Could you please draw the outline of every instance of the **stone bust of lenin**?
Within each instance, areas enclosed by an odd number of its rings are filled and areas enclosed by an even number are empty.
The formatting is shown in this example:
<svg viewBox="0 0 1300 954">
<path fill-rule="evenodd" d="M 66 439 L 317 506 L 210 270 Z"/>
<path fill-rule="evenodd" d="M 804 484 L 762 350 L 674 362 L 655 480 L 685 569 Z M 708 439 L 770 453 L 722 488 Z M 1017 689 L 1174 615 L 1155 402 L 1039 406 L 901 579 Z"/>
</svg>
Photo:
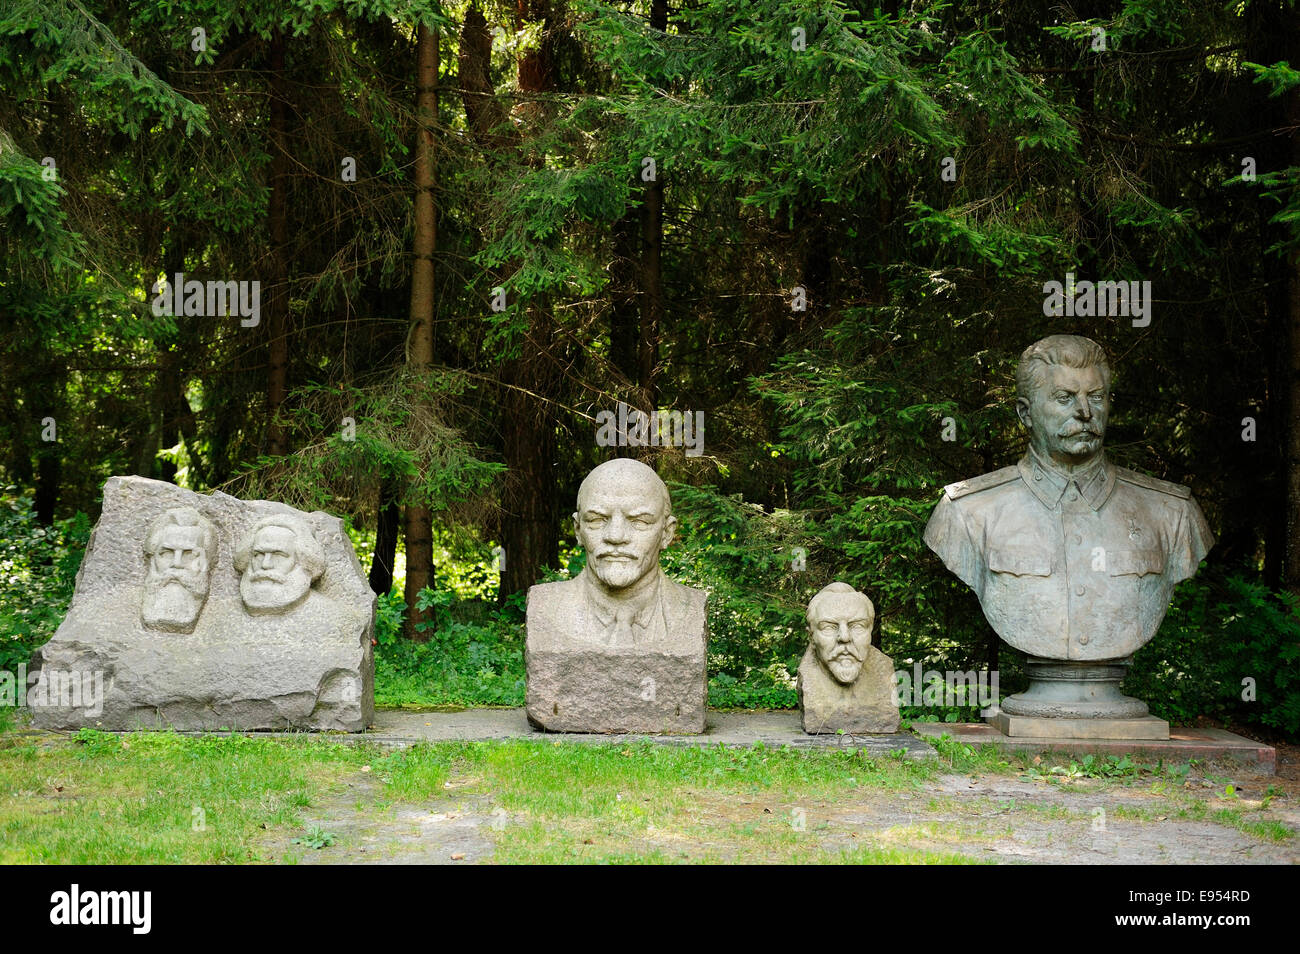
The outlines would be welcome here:
<svg viewBox="0 0 1300 954">
<path fill-rule="evenodd" d="M 659 565 L 660 553 L 672 543 L 677 525 L 666 485 L 649 465 L 630 459 L 614 459 L 594 468 L 581 483 L 573 516 L 575 533 L 588 558 L 582 571 L 573 579 L 530 587 L 528 598 L 527 625 L 528 717 L 534 725 L 552 731 L 599 732 L 702 732 L 704 728 L 706 593 L 668 579 Z"/>
</svg>

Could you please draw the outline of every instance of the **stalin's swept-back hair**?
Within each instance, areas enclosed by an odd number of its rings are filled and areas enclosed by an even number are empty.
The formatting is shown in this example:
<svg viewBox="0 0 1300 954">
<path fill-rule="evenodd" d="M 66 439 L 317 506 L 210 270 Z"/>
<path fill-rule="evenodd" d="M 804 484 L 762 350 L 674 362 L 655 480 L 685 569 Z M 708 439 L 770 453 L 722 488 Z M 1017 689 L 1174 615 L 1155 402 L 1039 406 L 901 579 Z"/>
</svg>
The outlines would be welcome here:
<svg viewBox="0 0 1300 954">
<path fill-rule="evenodd" d="M 1111 372 L 1104 352 L 1098 344 L 1090 339 L 1072 335 L 1052 335 L 1030 345 L 1022 354 L 1016 373 L 1017 397 L 1030 398 L 1043 383 L 1045 365 L 1060 365 L 1080 369 L 1096 366 L 1100 369 L 1106 391 L 1110 391 Z"/>
</svg>

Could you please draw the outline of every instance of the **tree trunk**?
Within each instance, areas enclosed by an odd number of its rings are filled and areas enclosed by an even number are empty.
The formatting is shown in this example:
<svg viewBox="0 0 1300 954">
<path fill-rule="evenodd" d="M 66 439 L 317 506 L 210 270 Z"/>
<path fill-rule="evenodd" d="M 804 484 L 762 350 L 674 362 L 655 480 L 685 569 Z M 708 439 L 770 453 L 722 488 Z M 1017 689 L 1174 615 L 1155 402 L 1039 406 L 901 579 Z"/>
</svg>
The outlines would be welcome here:
<svg viewBox="0 0 1300 954">
<path fill-rule="evenodd" d="M 270 49 L 270 136 L 272 153 L 269 177 L 270 193 L 268 203 L 269 238 L 267 331 L 269 342 L 267 396 L 268 430 L 267 440 L 268 454 L 278 457 L 288 452 L 287 435 L 279 417 L 288 389 L 288 301 L 286 246 L 288 232 L 286 191 L 288 184 L 289 162 L 286 132 L 287 124 L 287 91 L 284 77 L 285 63 L 285 37 L 278 28 L 272 34 Z"/>
<path fill-rule="evenodd" d="M 156 410 L 160 435 L 159 442 L 161 448 L 172 448 L 180 442 L 179 429 L 175 396 L 180 389 L 178 342 L 171 342 L 160 351 L 159 361 L 160 369 L 156 384 Z M 164 253 L 164 270 L 170 284 L 176 274 L 185 271 L 185 243 L 178 230 Z M 174 460 L 158 460 L 158 479 L 175 483 L 177 468 Z M 186 323 L 178 317 L 177 322 L 178 331 Z"/>
<path fill-rule="evenodd" d="M 500 581 L 499 602 L 533 585 L 545 566 L 554 565 L 558 559 L 559 516 L 557 483 L 555 471 L 557 422 L 552 401 L 538 401 L 529 391 L 548 394 L 557 386 L 552 373 L 553 361 L 532 344 L 537 341 L 549 341 L 549 316 L 540 306 L 530 309 L 530 340 L 524 346 L 523 355 L 504 368 L 501 423 L 504 459 L 508 467 L 502 501 L 501 536 L 506 559 Z"/>
<path fill-rule="evenodd" d="M 378 595 L 384 595 L 392 590 L 396 549 L 402 510 L 399 502 L 400 486 L 396 481 L 385 479 L 380 485 L 376 540 L 369 576 L 369 587 Z"/>
<path fill-rule="evenodd" d="M 1293 247 L 1287 258 L 1288 322 L 1287 346 L 1288 366 L 1286 404 L 1287 414 L 1285 499 L 1287 531 L 1283 586 L 1300 597 L 1300 249 Z M 1289 165 L 1300 168 L 1300 89 L 1293 88 L 1286 93 L 1287 123 L 1290 129 Z M 1300 16 L 1292 16 L 1292 30 L 1300 29 Z"/>
<path fill-rule="evenodd" d="M 1265 256 L 1261 269 L 1267 288 L 1265 295 L 1268 337 L 1277 343 L 1266 368 L 1267 402 L 1261 426 L 1277 435 L 1270 443 L 1276 454 L 1272 462 L 1277 470 L 1267 482 L 1268 505 L 1265 509 L 1265 579 L 1271 587 L 1282 587 L 1300 596 L 1300 249 L 1293 248 L 1285 257 Z M 1300 89 L 1291 89 L 1280 97 L 1269 96 L 1266 88 L 1252 84 L 1249 108 L 1261 117 L 1265 128 L 1290 129 L 1289 135 L 1266 138 L 1254 144 L 1260 172 L 1300 166 Z M 1249 41 L 1245 55 L 1248 61 L 1269 64 L 1300 59 L 1297 43 L 1300 13 L 1279 4 L 1252 4 L 1247 7 Z M 1262 199 L 1260 239 L 1261 248 L 1292 241 L 1287 225 L 1268 221 L 1277 210 L 1271 202 Z"/>
<path fill-rule="evenodd" d="M 424 384 L 423 378 L 433 361 L 434 281 L 434 254 L 436 247 L 436 213 L 434 201 L 434 130 L 438 113 L 438 75 L 439 65 L 438 34 L 423 24 L 418 27 L 416 118 L 417 125 L 414 164 L 415 194 L 414 203 L 413 255 L 407 366 L 421 389 Z M 416 628 L 431 621 L 432 611 L 419 611 L 416 605 L 420 591 L 433 584 L 431 509 L 427 503 L 410 498 L 406 508 L 404 533 L 406 552 L 405 600 L 407 607 L 404 636 L 417 641 L 427 641 L 429 633 Z"/>
<path fill-rule="evenodd" d="M 654 181 L 645 183 L 641 216 L 642 259 L 641 266 L 641 325 L 640 329 L 638 381 L 645 412 L 653 414 L 658 404 L 657 382 L 659 358 L 659 338 L 664 316 L 664 297 L 661 258 L 663 235 L 663 186 L 661 178 L 664 156 L 656 156 L 656 175 Z M 668 19 L 667 0 L 653 0 L 650 15 L 650 28 L 666 33 Z"/>
<path fill-rule="evenodd" d="M 505 362 L 501 370 L 500 422 L 503 460 L 507 468 L 501 507 L 500 536 L 505 558 L 498 597 L 501 601 L 535 583 L 544 565 L 553 565 L 558 557 L 559 513 L 555 466 L 557 418 L 555 397 L 562 379 L 551 351 L 555 346 L 551 315 L 543 305 L 529 304 L 529 323 L 520 357 Z M 509 123 L 507 112 L 495 95 L 489 71 L 492 39 L 480 10 L 472 6 L 467 10 L 460 43 L 460 83 L 470 129 L 479 143 L 490 154 L 503 155 L 519 144 L 519 132 Z M 550 54 L 551 8 L 544 0 L 516 0 L 516 27 L 522 27 L 524 18 L 545 20 L 541 47 L 524 55 L 518 66 L 518 85 L 524 94 L 554 89 L 554 61 Z M 530 117 L 538 105 L 526 100 L 516 111 L 522 117 Z"/>
<path fill-rule="evenodd" d="M 638 279 L 639 235 L 639 210 L 630 210 L 613 225 L 613 261 L 610 268 L 610 358 L 614 369 L 631 385 L 637 384 L 639 379 L 637 293 L 640 283 Z"/>
<path fill-rule="evenodd" d="M 42 442 L 39 449 L 34 502 L 38 523 L 47 528 L 52 525 L 60 490 L 62 467 L 62 460 L 58 442 Z"/>
</svg>

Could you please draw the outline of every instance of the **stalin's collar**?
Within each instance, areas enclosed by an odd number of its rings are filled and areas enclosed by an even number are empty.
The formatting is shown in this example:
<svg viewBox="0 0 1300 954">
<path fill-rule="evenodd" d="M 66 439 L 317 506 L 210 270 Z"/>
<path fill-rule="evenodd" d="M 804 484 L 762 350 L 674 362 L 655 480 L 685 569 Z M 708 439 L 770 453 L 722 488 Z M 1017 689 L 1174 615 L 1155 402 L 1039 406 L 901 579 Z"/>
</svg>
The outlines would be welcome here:
<svg viewBox="0 0 1300 954">
<path fill-rule="evenodd" d="M 1022 479 L 1033 495 L 1049 509 L 1056 509 L 1070 485 L 1075 484 L 1083 498 L 1094 511 L 1098 511 L 1109 497 L 1116 480 L 1116 469 L 1103 452 L 1098 454 L 1093 464 L 1084 471 L 1067 476 L 1037 455 L 1031 447 L 1017 465 Z"/>
</svg>

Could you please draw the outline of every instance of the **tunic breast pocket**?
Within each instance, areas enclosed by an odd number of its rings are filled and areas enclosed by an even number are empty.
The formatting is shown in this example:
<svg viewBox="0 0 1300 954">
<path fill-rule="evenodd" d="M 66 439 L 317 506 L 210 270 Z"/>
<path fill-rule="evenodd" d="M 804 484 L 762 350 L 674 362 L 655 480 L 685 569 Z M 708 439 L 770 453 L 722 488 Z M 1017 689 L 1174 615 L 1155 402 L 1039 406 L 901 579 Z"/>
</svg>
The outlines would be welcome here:
<svg viewBox="0 0 1300 954">
<path fill-rule="evenodd" d="M 990 572 L 1021 576 L 1046 577 L 1051 575 L 1052 561 L 1050 553 L 1025 549 L 1004 547 L 991 549 L 988 554 L 987 562 Z"/>
<path fill-rule="evenodd" d="M 1114 576 L 1162 574 L 1165 569 L 1165 555 L 1161 550 L 1155 549 L 1114 550 L 1108 553 L 1109 575 Z"/>
</svg>

